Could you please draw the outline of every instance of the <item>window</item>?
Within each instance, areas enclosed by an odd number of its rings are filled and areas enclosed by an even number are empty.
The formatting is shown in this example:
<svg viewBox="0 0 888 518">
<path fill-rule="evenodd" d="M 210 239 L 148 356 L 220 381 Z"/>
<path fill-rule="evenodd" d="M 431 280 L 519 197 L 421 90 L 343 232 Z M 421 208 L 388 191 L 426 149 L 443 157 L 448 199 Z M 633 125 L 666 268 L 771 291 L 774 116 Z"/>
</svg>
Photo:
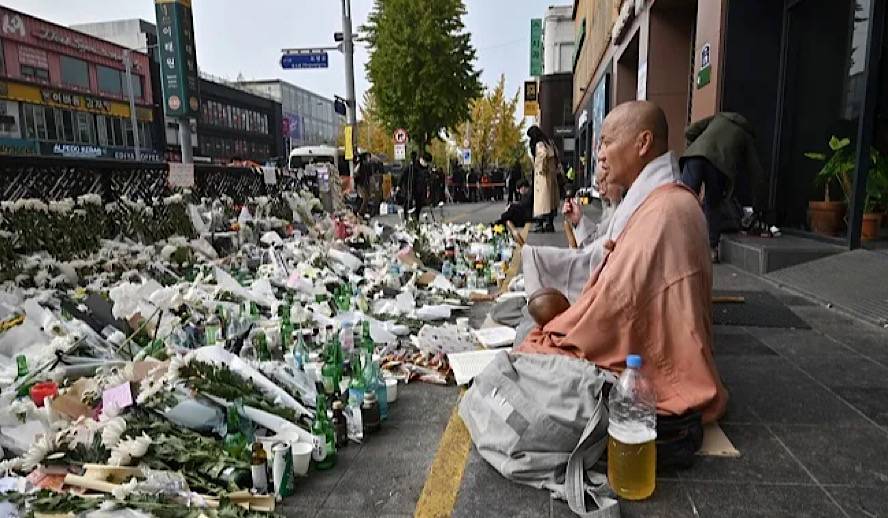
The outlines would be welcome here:
<svg viewBox="0 0 888 518">
<path fill-rule="evenodd" d="M 130 119 L 123 119 L 122 122 L 125 131 L 126 141 L 124 145 L 130 147 L 134 147 L 134 137 L 133 128 Z"/>
<path fill-rule="evenodd" d="M 145 122 L 139 122 L 140 134 L 140 146 L 145 149 L 151 149 L 153 148 L 152 144 L 151 127 L 149 123 Z"/>
<path fill-rule="evenodd" d="M 119 70 L 99 65 L 95 68 L 97 69 L 98 89 L 104 93 L 116 95 L 123 95 L 123 91 L 121 81 L 121 73 Z"/>
<path fill-rule="evenodd" d="M 125 146 L 124 133 L 124 129 L 121 118 L 113 117 L 111 119 L 114 132 L 114 146 Z"/>
<path fill-rule="evenodd" d="M 78 142 L 82 144 L 95 144 L 95 133 L 93 120 L 94 118 L 92 114 L 84 112 L 78 112 L 76 115 L 77 120 L 78 136 Z"/>
<path fill-rule="evenodd" d="M 138 74 L 133 73 L 131 74 L 132 82 L 133 96 L 138 99 L 143 97 L 142 86 L 142 76 Z M 124 82 L 123 87 L 123 91 L 128 92 L 127 88 L 129 88 Z M 122 80 L 125 81 L 126 77 L 125 73 L 121 75 Z"/>
<path fill-rule="evenodd" d="M 106 123 L 107 119 L 104 115 L 96 115 L 97 137 L 97 141 L 100 146 L 107 146 L 109 141 L 108 134 L 108 127 Z"/>
<path fill-rule="evenodd" d="M 40 106 L 33 106 L 37 138 L 41 140 L 47 140 L 47 126 L 45 116 L 45 112 L 44 107 Z"/>
<path fill-rule="evenodd" d="M 88 67 L 85 61 L 65 56 L 60 56 L 61 74 L 61 82 L 66 85 L 88 89 L 90 85 L 89 80 Z"/>
<path fill-rule="evenodd" d="M 35 81 L 45 82 L 48 83 L 49 81 L 49 73 L 48 69 L 27 65 L 21 65 L 21 77 Z"/>
<path fill-rule="evenodd" d="M 33 105 L 23 104 L 22 107 L 23 117 L 23 121 L 24 137 L 27 139 L 32 139 L 36 138 L 34 118 L 33 109 Z"/>
<path fill-rule="evenodd" d="M 68 110 L 61 110 L 62 116 L 62 128 L 64 133 L 64 137 L 62 140 L 66 142 L 75 142 L 74 113 Z"/>
</svg>

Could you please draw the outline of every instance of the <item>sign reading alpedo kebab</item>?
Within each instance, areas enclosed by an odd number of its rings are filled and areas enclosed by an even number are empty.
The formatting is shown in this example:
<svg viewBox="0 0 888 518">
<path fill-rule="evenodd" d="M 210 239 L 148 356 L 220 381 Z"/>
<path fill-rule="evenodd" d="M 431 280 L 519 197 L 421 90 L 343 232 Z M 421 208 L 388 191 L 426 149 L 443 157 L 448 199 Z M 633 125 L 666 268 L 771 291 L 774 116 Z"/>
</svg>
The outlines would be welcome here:
<svg viewBox="0 0 888 518">
<path fill-rule="evenodd" d="M 199 84 L 191 4 L 191 0 L 155 0 L 158 36 L 158 45 L 165 113 L 169 116 L 179 118 L 194 116 L 199 112 Z"/>
</svg>

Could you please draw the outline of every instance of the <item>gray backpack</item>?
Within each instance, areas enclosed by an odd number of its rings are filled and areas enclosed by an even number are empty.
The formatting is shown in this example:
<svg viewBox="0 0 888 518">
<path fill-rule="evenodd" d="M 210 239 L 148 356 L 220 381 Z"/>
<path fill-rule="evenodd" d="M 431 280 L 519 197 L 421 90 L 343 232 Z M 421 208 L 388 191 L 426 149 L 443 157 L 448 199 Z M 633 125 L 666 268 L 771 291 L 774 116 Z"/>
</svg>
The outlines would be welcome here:
<svg viewBox="0 0 888 518">
<path fill-rule="evenodd" d="M 607 445 L 608 414 L 602 391 L 605 382 L 616 379 L 587 361 L 558 355 L 516 354 L 503 351 L 478 375 L 460 403 L 459 411 L 481 456 L 506 478 L 519 483 L 550 490 L 555 498 L 565 499 L 573 512 L 584 518 L 619 518 L 619 503 L 612 497 L 604 474 L 592 471 L 591 467 L 599 460 Z M 586 507 L 586 494 L 592 497 L 598 508 L 590 511 Z"/>
</svg>

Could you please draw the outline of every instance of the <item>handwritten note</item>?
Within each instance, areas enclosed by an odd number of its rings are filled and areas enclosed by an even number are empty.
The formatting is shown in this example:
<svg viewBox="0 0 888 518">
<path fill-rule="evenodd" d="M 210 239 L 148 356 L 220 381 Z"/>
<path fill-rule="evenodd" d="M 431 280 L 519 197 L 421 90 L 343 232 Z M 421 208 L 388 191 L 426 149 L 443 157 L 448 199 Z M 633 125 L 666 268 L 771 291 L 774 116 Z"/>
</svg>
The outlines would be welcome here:
<svg viewBox="0 0 888 518">
<path fill-rule="evenodd" d="M 102 395 L 103 409 L 107 409 L 114 408 L 119 411 L 133 405 L 133 398 L 130 383 L 128 382 L 122 384 L 105 390 Z"/>
<path fill-rule="evenodd" d="M 194 164 L 169 163 L 169 173 L 168 182 L 171 187 L 190 187 L 194 186 Z"/>
</svg>

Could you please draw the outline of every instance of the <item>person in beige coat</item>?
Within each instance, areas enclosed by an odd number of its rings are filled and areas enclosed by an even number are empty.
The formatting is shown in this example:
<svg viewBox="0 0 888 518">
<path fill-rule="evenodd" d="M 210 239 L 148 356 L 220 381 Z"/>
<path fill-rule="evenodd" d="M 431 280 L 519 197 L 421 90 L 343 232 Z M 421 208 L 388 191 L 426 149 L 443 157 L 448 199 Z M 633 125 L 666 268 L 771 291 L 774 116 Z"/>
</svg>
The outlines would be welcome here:
<svg viewBox="0 0 888 518">
<path fill-rule="evenodd" d="M 556 149 L 552 141 L 539 127 L 534 125 L 528 129 L 527 134 L 530 140 L 530 150 L 534 158 L 533 191 L 534 198 L 533 209 L 533 216 L 540 222 L 534 231 L 538 232 L 554 232 L 554 220 L 559 202 L 559 188 L 558 184 L 559 162 Z"/>
</svg>

